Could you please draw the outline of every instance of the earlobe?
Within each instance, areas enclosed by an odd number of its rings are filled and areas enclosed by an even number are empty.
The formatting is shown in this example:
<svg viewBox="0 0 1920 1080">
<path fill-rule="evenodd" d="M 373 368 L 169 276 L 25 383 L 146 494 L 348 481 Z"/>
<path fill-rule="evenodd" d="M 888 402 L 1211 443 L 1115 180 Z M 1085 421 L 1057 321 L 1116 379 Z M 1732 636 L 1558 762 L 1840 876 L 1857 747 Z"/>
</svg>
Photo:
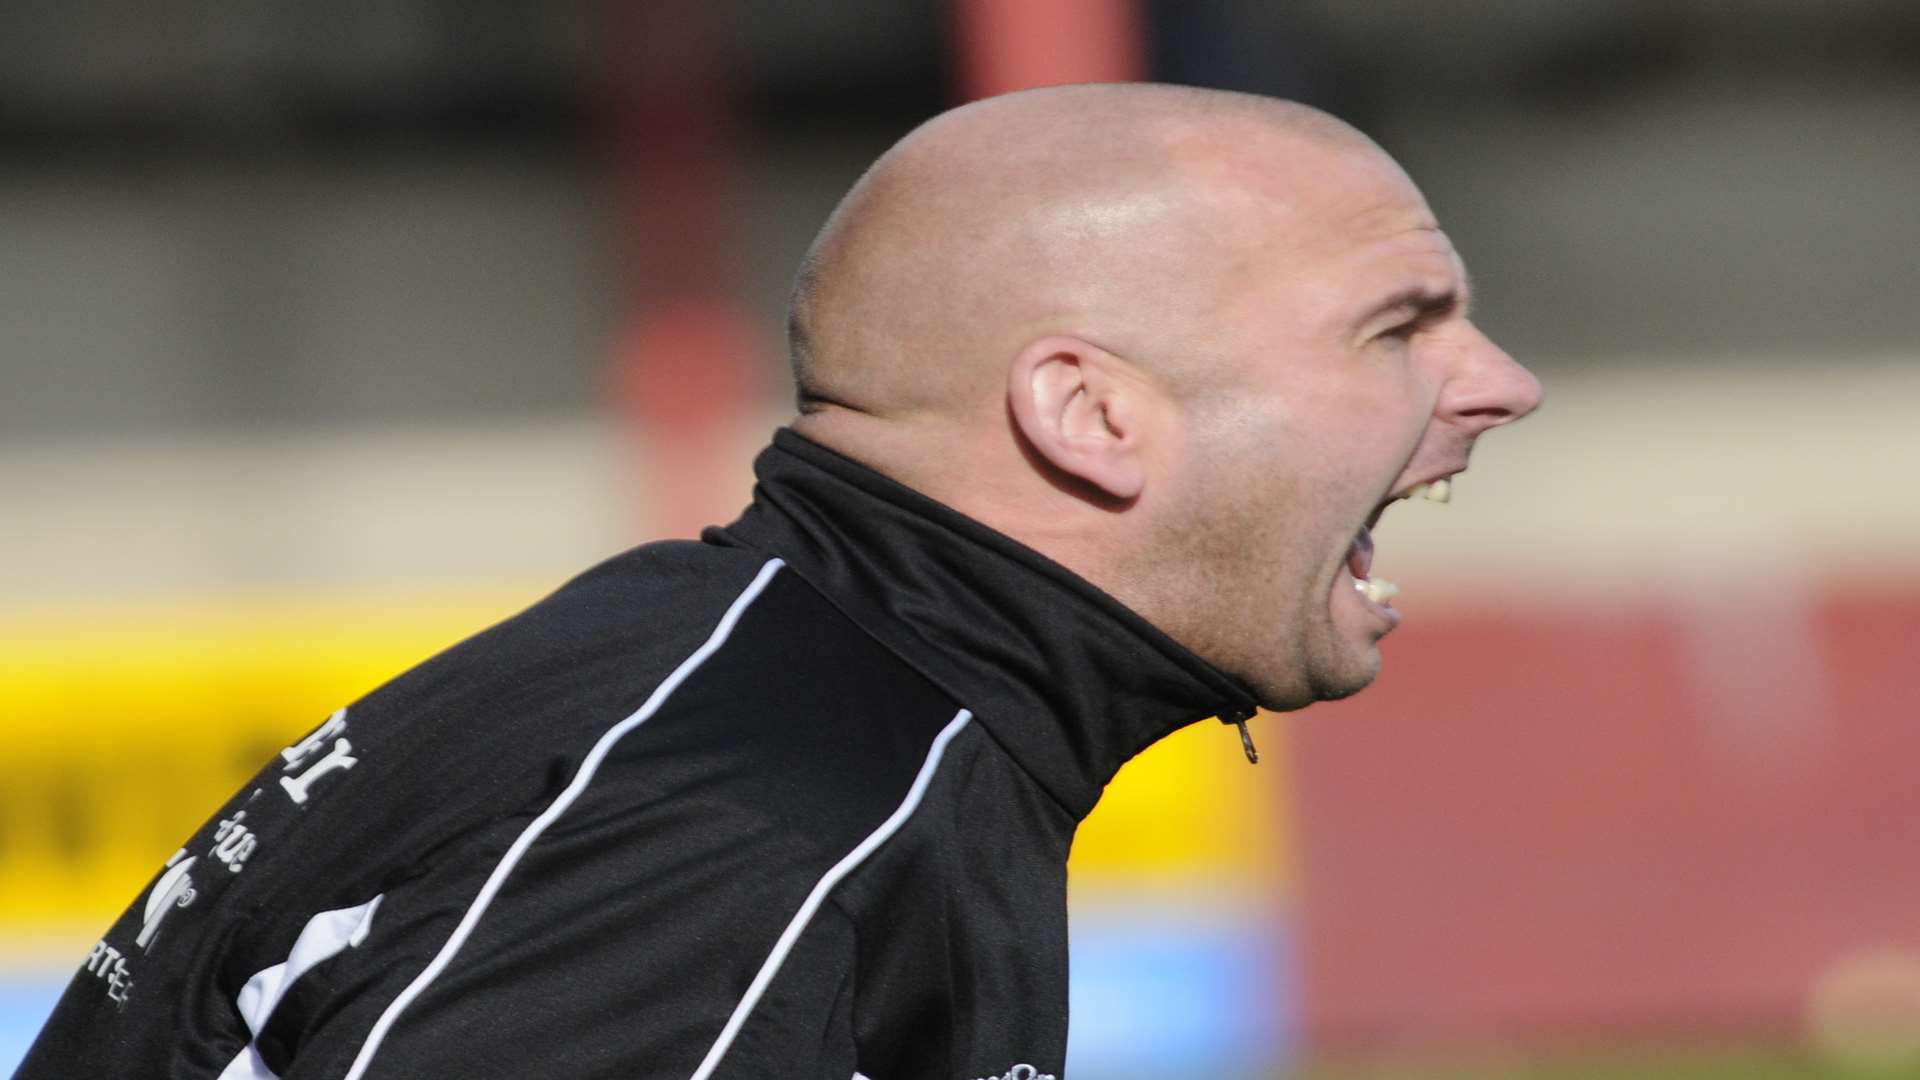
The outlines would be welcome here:
<svg viewBox="0 0 1920 1080">
<path fill-rule="evenodd" d="M 1111 499 L 1133 500 L 1145 489 L 1145 473 L 1141 456 L 1143 433 L 1138 430 L 1136 387 L 1123 377 L 1125 361 L 1083 340 L 1069 337 L 1049 337 L 1033 341 L 1018 354 L 1009 373 L 1009 404 L 1015 425 L 1042 460 L 1064 474 L 1094 488 Z"/>
</svg>

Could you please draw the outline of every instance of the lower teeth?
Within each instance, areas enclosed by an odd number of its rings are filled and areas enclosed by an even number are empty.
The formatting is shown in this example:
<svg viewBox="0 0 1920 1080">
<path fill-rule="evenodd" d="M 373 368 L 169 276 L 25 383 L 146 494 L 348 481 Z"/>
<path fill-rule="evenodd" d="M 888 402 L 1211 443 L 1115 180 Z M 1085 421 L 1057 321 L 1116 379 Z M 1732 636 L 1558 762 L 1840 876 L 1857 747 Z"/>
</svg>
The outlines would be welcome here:
<svg viewBox="0 0 1920 1080">
<path fill-rule="evenodd" d="M 1382 604 L 1399 593 L 1399 587 L 1392 582 L 1384 579 L 1355 579 L 1355 588 L 1375 604 Z"/>
</svg>

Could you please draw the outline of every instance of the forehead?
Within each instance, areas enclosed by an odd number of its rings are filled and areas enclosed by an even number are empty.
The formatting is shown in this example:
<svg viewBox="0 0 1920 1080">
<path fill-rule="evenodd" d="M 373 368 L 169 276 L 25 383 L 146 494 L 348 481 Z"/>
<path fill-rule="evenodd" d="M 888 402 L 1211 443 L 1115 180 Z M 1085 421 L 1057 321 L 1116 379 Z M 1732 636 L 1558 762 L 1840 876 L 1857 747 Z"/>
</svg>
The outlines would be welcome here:
<svg viewBox="0 0 1920 1080">
<path fill-rule="evenodd" d="M 1389 288 L 1409 284 L 1428 286 L 1430 291 L 1465 290 L 1467 285 L 1464 265 L 1449 236 L 1430 220 L 1425 223 L 1358 231 L 1344 248 L 1331 253 L 1329 271 L 1350 270 L 1354 276 L 1351 285 L 1363 288 L 1369 285 Z"/>
<path fill-rule="evenodd" d="M 1371 149 L 1311 155 L 1293 160 L 1260 185 L 1242 188 L 1236 195 L 1245 228 L 1237 234 L 1246 246 L 1248 283 L 1270 303 L 1275 289 L 1285 288 L 1322 309 L 1368 302 L 1377 292 L 1419 287 L 1435 293 L 1466 290 L 1465 272 L 1459 256 L 1416 186 L 1384 153 Z"/>
<path fill-rule="evenodd" d="M 1303 165 L 1313 166 L 1310 176 L 1297 178 L 1292 197 L 1269 201 L 1265 223 L 1280 241 L 1303 254 L 1337 257 L 1359 249 L 1387 249 L 1406 254 L 1451 253 L 1451 246 L 1417 186 L 1389 157 L 1378 151 L 1324 155 Z"/>
</svg>

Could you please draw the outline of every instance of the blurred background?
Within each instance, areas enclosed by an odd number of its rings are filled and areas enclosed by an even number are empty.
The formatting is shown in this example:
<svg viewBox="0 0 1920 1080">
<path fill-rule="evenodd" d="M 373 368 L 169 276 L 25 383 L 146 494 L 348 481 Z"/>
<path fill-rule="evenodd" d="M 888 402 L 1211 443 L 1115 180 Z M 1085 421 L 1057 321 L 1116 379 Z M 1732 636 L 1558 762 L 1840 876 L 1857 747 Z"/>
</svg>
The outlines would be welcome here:
<svg viewBox="0 0 1920 1080">
<path fill-rule="evenodd" d="M 1042 83 L 1150 78 L 1295 96 L 1373 133 L 1419 181 L 1475 273 L 1480 323 L 1543 377 L 1547 408 L 1485 443 L 1450 505 L 1402 504 L 1379 529 L 1379 571 L 1404 586 L 1384 677 L 1358 699 L 1255 722 L 1265 761 L 1248 769 L 1231 728 L 1199 724 L 1128 766 L 1075 845 L 1073 1077 L 1760 1077 L 1920 1075 L 1920 503 L 1909 494 L 1920 465 L 1920 7 L 1905 0 L 1414 1 L 912 0 L 831 4 L 449 0 L 12 2 L 0 14 L 0 1023 L 0 1070 L 8 1070 L 101 930 L 256 763 L 373 685 L 629 545 L 729 518 L 747 496 L 750 454 L 787 413 L 780 316 L 789 275 L 814 228 L 870 159 L 919 120 L 970 97 Z"/>
</svg>

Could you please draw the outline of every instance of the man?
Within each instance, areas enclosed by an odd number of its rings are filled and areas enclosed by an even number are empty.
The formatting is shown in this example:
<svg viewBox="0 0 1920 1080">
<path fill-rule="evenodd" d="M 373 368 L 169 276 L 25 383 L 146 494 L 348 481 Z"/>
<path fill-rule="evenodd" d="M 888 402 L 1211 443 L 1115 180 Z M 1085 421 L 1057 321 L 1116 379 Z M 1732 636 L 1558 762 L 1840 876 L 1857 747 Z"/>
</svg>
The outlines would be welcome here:
<svg viewBox="0 0 1920 1080">
<path fill-rule="evenodd" d="M 88 958 L 20 1075 L 220 1077 L 1039 1077 L 1060 1074 L 1066 1038 L 1065 861 L 1074 830 L 1121 764 L 1164 734 L 1211 715 L 1233 721 L 1357 692 L 1379 669 L 1378 641 L 1398 622 L 1385 583 L 1370 581 L 1371 526 L 1390 502 L 1461 471 L 1475 437 L 1536 407 L 1538 384 L 1468 322 L 1464 268 L 1414 187 L 1382 151 L 1338 121 L 1290 103 L 1183 87 L 1065 87 L 988 100 L 933 119 L 886 154 L 842 202 L 810 250 L 795 289 L 791 328 L 802 415 L 759 459 L 755 505 L 701 542 L 652 545 L 608 561 L 533 608 L 385 685 L 282 753 L 190 842 Z"/>
</svg>

